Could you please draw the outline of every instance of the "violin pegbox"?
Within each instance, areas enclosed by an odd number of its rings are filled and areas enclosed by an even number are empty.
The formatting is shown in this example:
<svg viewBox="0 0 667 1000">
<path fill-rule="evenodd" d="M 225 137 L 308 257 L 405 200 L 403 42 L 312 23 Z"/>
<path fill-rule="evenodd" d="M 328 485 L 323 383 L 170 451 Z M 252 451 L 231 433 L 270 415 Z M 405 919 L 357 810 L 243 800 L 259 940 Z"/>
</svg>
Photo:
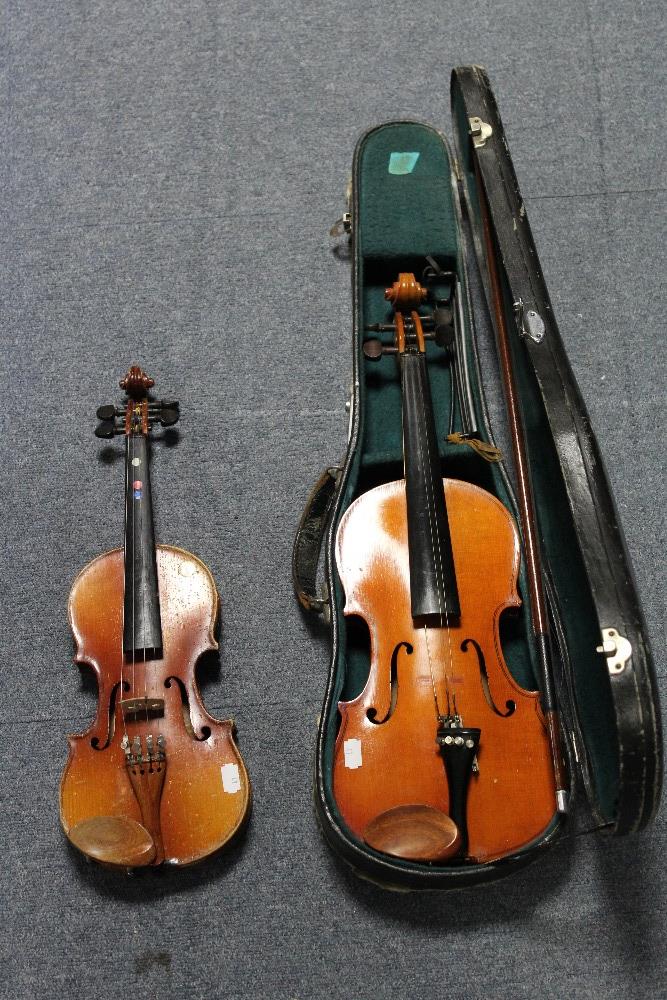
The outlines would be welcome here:
<svg viewBox="0 0 667 1000">
<path fill-rule="evenodd" d="M 118 434 L 128 435 L 137 434 L 148 435 L 157 422 L 164 427 L 170 427 L 177 423 L 180 417 L 179 403 L 175 400 L 155 400 L 150 397 L 149 391 L 154 385 L 154 380 L 143 371 L 140 366 L 133 365 L 119 383 L 120 387 L 125 390 L 126 398 L 120 405 L 108 404 L 99 407 L 96 414 L 100 422 L 95 429 L 95 435 L 101 438 L 111 438 Z"/>
</svg>

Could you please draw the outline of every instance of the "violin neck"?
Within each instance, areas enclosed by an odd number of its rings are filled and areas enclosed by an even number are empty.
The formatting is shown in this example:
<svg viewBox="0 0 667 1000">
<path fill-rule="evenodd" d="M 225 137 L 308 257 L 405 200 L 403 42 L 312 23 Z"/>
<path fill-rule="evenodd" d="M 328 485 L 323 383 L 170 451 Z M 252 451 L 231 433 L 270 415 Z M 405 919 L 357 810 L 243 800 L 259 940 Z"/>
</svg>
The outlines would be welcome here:
<svg viewBox="0 0 667 1000">
<path fill-rule="evenodd" d="M 417 351 L 400 355 L 404 458 L 408 527 L 411 609 L 413 619 L 439 619 L 441 623 L 461 617 L 439 452 L 425 354 Z"/>
<path fill-rule="evenodd" d="M 126 437 L 126 494 L 125 517 L 125 573 L 123 650 L 126 657 L 133 659 L 147 659 L 161 656 L 162 640 L 151 490 L 150 484 L 148 440 L 144 434 L 131 434 Z"/>
</svg>

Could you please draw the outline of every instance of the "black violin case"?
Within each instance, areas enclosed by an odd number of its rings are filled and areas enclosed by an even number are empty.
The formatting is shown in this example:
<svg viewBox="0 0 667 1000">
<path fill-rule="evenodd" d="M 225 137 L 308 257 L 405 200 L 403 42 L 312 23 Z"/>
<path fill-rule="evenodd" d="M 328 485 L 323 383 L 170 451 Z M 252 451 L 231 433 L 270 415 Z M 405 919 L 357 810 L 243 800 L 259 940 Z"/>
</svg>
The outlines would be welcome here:
<svg viewBox="0 0 667 1000">
<path fill-rule="evenodd" d="M 341 466 L 325 470 L 307 501 L 294 544 L 293 577 L 296 594 L 304 609 L 327 623 L 331 633 L 331 662 L 316 746 L 315 805 L 326 841 L 360 874 L 388 887 L 416 889 L 456 888 L 500 877 L 535 859 L 559 839 L 586 828 L 618 836 L 641 830 L 650 821 L 658 806 L 662 779 L 662 744 L 654 669 L 626 548 L 596 440 L 557 328 L 495 99 L 485 72 L 480 67 L 460 67 L 452 73 L 452 106 L 456 155 L 438 130 L 416 121 L 392 121 L 365 132 L 355 149 L 349 208 L 341 223 L 351 242 L 354 325 L 348 447 Z M 335 566 L 334 545 L 340 519 L 354 499 L 375 485 L 403 478 L 400 383 L 394 357 L 370 363 L 361 350 L 367 326 L 387 319 L 383 292 L 401 270 L 421 274 L 427 256 L 457 273 L 463 289 L 465 346 L 479 436 L 493 444 L 495 428 L 490 426 L 475 326 L 488 325 L 489 285 L 483 248 L 474 154 L 484 185 L 495 238 L 526 438 L 550 616 L 556 688 L 570 788 L 568 815 L 557 812 L 542 838 L 512 856 L 486 864 L 406 862 L 372 850 L 345 827 L 332 794 L 332 760 L 338 724 L 337 702 L 355 697 L 363 688 L 370 666 L 367 638 L 343 616 L 344 596 Z M 428 345 L 427 355 L 444 475 L 471 481 L 496 495 L 518 520 L 510 460 L 491 464 L 471 448 L 446 440 L 458 428 L 449 369 L 435 345 Z M 527 599 L 520 612 L 502 631 L 503 653 L 513 675 L 523 688 L 540 689 Z M 520 593 L 527 595 L 524 566 L 519 579 Z M 478 288 L 476 312 L 472 305 L 473 276 Z M 324 556 L 323 581 L 317 579 L 321 550 Z"/>
</svg>

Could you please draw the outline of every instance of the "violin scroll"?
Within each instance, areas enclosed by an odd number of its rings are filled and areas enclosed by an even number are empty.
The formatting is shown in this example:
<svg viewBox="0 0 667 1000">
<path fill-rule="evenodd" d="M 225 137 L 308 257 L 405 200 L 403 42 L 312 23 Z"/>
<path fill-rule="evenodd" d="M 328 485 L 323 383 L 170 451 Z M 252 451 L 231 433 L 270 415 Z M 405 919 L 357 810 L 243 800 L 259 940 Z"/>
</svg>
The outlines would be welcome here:
<svg viewBox="0 0 667 1000">
<path fill-rule="evenodd" d="M 423 352 L 425 348 L 424 340 L 434 340 L 439 347 L 447 349 L 453 344 L 452 309 L 437 302 L 431 315 L 422 315 L 417 311 L 427 300 L 429 296 L 428 288 L 419 283 L 412 272 L 401 272 L 395 282 L 385 290 L 385 298 L 394 308 L 394 316 L 391 322 L 371 325 L 366 327 L 368 331 L 394 333 L 394 344 L 387 344 L 376 338 L 364 340 L 362 347 L 364 355 L 369 361 L 379 361 L 384 354 L 401 354 L 405 351 L 407 343 L 415 340 L 417 349 Z"/>
<path fill-rule="evenodd" d="M 408 312 L 417 308 L 425 302 L 428 294 L 427 289 L 420 284 L 412 273 L 401 272 L 391 287 L 385 290 L 385 299 L 391 303 L 396 312 Z"/>
<path fill-rule="evenodd" d="M 120 380 L 119 385 L 127 394 L 131 398 L 137 400 L 143 399 L 147 394 L 148 390 L 154 386 L 154 380 L 143 371 L 140 366 L 132 365 L 125 376 Z"/>
</svg>

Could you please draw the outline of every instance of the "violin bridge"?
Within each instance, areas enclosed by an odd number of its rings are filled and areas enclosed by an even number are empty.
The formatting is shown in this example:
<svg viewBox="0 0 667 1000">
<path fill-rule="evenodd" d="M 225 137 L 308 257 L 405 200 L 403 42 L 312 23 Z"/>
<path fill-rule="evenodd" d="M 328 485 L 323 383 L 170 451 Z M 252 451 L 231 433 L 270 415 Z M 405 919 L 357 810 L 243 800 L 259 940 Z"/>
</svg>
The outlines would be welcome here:
<svg viewBox="0 0 667 1000">
<path fill-rule="evenodd" d="M 120 705 L 123 715 L 125 722 L 132 722 L 139 718 L 159 718 L 164 717 L 164 699 L 143 697 L 144 698 L 130 698 L 121 700 Z"/>
</svg>

